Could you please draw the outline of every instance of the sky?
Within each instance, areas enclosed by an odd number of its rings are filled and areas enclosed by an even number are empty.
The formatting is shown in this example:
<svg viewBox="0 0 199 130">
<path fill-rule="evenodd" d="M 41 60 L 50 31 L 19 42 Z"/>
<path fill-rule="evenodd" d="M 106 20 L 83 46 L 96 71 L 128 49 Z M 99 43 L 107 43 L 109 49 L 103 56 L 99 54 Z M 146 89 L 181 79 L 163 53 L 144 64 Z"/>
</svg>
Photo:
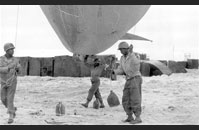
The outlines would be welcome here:
<svg viewBox="0 0 199 130">
<path fill-rule="evenodd" d="M 130 44 L 133 44 L 135 52 L 146 54 L 149 59 L 154 60 L 172 60 L 179 61 L 186 60 L 186 57 L 194 59 L 199 59 L 199 5 L 152 5 L 147 12 L 139 22 L 135 26 L 131 28 L 128 32 L 147 38 L 154 42 L 142 41 L 126 41 Z M 61 42 L 51 26 L 48 22 L 39 5 L 0 5 L 0 55 L 4 55 L 3 45 L 8 42 L 13 42 L 16 47 L 15 52 L 15 56 L 47 57 L 50 57 L 62 55 L 72 55 L 72 53 L 67 50 Z M 120 41 L 117 41 L 113 46 L 109 48 L 105 51 L 99 54 L 115 54 L 119 59 L 121 55 L 117 47 Z"/>
</svg>

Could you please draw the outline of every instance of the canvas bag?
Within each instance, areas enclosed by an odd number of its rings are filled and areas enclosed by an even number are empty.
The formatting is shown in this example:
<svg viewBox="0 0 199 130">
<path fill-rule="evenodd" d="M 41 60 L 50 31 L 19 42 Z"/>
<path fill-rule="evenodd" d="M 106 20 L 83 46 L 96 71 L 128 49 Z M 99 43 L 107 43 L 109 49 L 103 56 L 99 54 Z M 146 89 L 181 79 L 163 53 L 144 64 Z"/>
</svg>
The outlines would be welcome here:
<svg viewBox="0 0 199 130">
<path fill-rule="evenodd" d="M 107 99 L 107 101 L 110 107 L 112 107 L 120 105 L 120 102 L 118 96 L 111 90 L 109 95 Z"/>
<path fill-rule="evenodd" d="M 97 98 L 93 103 L 93 108 L 95 109 L 99 109 L 99 102 Z"/>
</svg>

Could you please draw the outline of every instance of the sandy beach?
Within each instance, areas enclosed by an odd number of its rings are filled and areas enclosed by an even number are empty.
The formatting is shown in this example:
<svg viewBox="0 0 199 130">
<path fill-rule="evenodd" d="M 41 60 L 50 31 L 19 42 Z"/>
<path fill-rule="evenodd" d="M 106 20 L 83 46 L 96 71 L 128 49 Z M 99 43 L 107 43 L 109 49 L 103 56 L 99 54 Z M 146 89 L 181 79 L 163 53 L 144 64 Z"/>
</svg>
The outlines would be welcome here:
<svg viewBox="0 0 199 130">
<path fill-rule="evenodd" d="M 95 98 L 95 96 L 87 108 L 83 108 L 80 104 L 86 101 L 87 94 L 91 84 L 90 81 L 90 77 L 80 77 L 76 78 L 72 77 L 47 77 L 30 76 L 18 77 L 18 84 L 15 99 L 15 106 L 18 108 L 14 122 L 10 125 L 132 125 L 121 121 L 126 119 L 126 115 L 121 104 L 117 107 L 108 107 L 107 98 L 112 89 L 118 96 L 121 103 L 123 86 L 124 88 L 125 79 L 122 75 L 118 76 L 116 81 L 110 81 L 110 79 L 105 78 L 101 78 L 100 90 L 105 104 L 105 108 L 95 109 L 92 108 L 92 104 Z M 199 125 L 199 113 L 199 69 L 187 69 L 188 73 L 174 73 L 169 76 L 165 75 L 148 77 L 143 77 L 142 92 L 142 113 L 141 117 L 143 122 L 138 125 Z M 55 116 L 55 106 L 60 101 L 65 105 L 66 113 L 64 116 Z M 0 102 L 0 125 L 7 125 L 8 114 L 6 114 L 6 110 Z"/>
</svg>

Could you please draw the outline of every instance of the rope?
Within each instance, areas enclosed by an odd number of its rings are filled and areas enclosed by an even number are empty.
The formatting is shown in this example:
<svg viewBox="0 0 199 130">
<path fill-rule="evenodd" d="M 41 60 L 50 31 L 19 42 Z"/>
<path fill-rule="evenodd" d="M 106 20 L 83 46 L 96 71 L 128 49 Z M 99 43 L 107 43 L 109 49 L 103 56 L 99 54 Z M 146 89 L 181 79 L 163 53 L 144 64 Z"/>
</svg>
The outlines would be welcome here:
<svg viewBox="0 0 199 130">
<path fill-rule="evenodd" d="M 16 25 L 15 40 L 15 47 L 16 49 L 17 41 L 17 37 L 18 27 L 18 23 L 19 11 L 19 4 L 17 7 L 17 18 L 16 22 L 17 20 Z"/>
<path fill-rule="evenodd" d="M 111 70 L 110 75 L 110 91 L 112 91 L 112 71 L 114 67 L 113 66 L 112 56 L 110 60 L 109 58 L 110 62 L 110 66 L 111 64 L 110 68 Z"/>
</svg>

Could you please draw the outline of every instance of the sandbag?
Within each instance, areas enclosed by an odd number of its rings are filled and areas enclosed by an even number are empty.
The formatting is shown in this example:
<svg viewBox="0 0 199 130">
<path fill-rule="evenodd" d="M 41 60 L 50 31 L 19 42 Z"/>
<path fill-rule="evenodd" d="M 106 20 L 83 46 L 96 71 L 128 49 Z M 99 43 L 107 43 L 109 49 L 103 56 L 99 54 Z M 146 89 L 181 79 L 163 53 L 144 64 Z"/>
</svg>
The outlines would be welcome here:
<svg viewBox="0 0 199 130">
<path fill-rule="evenodd" d="M 99 109 L 99 102 L 97 98 L 93 103 L 93 108 L 95 109 Z"/>
<path fill-rule="evenodd" d="M 56 116 L 60 116 L 65 115 L 65 107 L 60 101 L 56 106 L 56 111 L 55 109 L 56 115 Z"/>
<path fill-rule="evenodd" d="M 109 106 L 112 107 L 120 105 L 120 102 L 118 96 L 111 90 L 109 95 L 107 99 L 107 101 Z"/>
</svg>

